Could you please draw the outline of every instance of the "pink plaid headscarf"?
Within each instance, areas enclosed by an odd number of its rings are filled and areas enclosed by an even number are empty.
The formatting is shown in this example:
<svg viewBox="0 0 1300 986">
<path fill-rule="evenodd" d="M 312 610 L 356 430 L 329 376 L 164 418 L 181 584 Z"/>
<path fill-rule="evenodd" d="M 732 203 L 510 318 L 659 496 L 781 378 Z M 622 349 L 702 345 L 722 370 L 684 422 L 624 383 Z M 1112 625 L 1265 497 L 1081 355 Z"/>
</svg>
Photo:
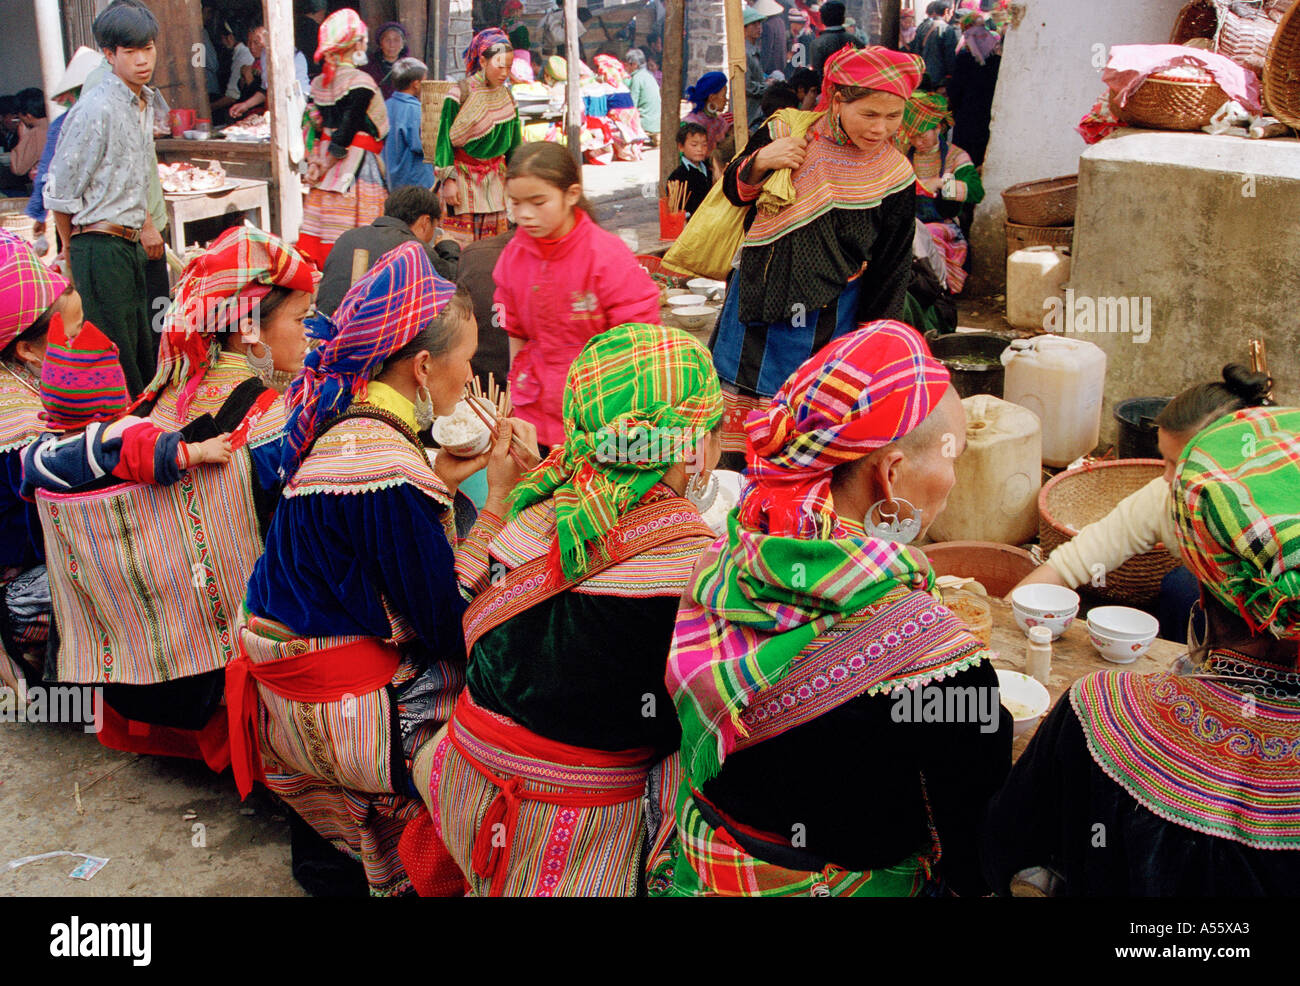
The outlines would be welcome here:
<svg viewBox="0 0 1300 986">
<path fill-rule="evenodd" d="M 738 505 L 738 520 L 749 529 L 782 536 L 822 539 L 833 536 L 835 515 L 829 504 L 832 470 L 840 464 L 856 460 L 908 434 L 932 412 L 949 385 L 949 370 L 930 354 L 927 344 L 914 329 L 896 320 L 873 321 L 836 340 L 811 357 L 787 380 L 765 411 L 752 413 L 747 420 L 747 480 Z"/>
<path fill-rule="evenodd" d="M 315 60 L 322 65 L 323 85 L 328 88 L 333 79 L 341 54 L 352 49 L 360 42 L 363 46 L 368 39 L 368 29 L 358 13 L 350 8 L 343 8 L 329 15 L 320 25 Z"/>
<path fill-rule="evenodd" d="M 0 350 L 4 349 L 37 320 L 44 312 L 67 288 L 69 283 L 66 278 L 42 264 L 28 243 L 10 232 L 0 229 Z"/>
</svg>

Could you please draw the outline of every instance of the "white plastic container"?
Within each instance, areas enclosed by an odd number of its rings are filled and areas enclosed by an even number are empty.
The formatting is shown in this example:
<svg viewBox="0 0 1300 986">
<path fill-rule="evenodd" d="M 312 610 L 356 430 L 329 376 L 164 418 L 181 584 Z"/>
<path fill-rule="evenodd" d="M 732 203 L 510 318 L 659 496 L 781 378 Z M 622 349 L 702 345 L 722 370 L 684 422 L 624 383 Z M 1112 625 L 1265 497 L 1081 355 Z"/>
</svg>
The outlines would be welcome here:
<svg viewBox="0 0 1300 986">
<path fill-rule="evenodd" d="M 1070 275 L 1071 263 L 1069 246 L 1038 245 L 1014 251 L 1007 260 L 1006 318 L 1011 325 L 1020 329 L 1041 330 L 1044 326 L 1045 311 L 1044 304 L 1053 298 L 1061 298 Z"/>
<path fill-rule="evenodd" d="M 1031 540 L 1039 530 L 1037 499 L 1041 484 L 1042 429 L 1038 418 L 1027 409 L 984 393 L 963 399 L 967 423 L 967 448 L 955 464 L 957 478 L 945 509 L 932 524 L 930 535 L 935 541 L 974 540 L 1016 545 Z"/>
<path fill-rule="evenodd" d="M 1032 339 L 1015 341 L 1001 356 L 1006 367 L 1004 399 L 1033 411 L 1042 424 L 1042 463 L 1049 466 L 1064 467 L 1094 449 L 1099 439 L 1102 400 L 1105 382 L 1106 356 L 1103 350 L 1089 342 L 1053 335 L 1042 335 Z"/>
</svg>

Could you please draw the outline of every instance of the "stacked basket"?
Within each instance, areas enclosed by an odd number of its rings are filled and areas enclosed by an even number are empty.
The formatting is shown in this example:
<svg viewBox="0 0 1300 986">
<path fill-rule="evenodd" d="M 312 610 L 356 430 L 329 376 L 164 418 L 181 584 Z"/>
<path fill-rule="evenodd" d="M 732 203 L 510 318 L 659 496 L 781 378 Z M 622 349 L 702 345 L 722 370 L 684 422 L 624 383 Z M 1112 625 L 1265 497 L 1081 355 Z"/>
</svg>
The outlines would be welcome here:
<svg viewBox="0 0 1300 986">
<path fill-rule="evenodd" d="M 1078 175 L 1071 175 L 1017 184 L 1001 192 L 1006 214 L 1007 255 L 1024 248 L 1039 245 L 1072 246 L 1077 193 Z"/>
</svg>

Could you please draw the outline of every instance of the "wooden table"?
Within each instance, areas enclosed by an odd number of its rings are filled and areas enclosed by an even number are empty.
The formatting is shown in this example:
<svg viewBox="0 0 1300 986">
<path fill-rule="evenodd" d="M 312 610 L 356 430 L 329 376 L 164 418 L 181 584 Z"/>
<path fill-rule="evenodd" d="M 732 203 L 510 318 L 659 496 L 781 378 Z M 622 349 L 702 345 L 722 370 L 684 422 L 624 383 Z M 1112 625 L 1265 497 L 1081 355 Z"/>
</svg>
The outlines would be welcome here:
<svg viewBox="0 0 1300 986">
<path fill-rule="evenodd" d="M 252 142 L 217 139 L 198 141 L 170 138 L 157 138 L 154 145 L 159 163 L 194 162 L 198 163 L 215 160 L 221 163 L 227 174 L 233 177 L 271 180 L 271 146 L 269 142 Z"/>
<path fill-rule="evenodd" d="M 179 256 L 183 256 L 186 246 L 184 227 L 187 222 L 223 216 L 233 212 L 258 211 L 257 224 L 263 230 L 271 230 L 271 224 L 268 182 L 261 180 L 232 178 L 235 188 L 211 193 L 164 194 L 168 218 L 168 226 L 173 249 Z"/>
<path fill-rule="evenodd" d="M 1083 612 L 1059 639 L 1053 642 L 1051 673 L 1048 688 L 1053 706 L 1076 680 L 1095 670 L 1106 668 L 1145 673 L 1167 670 L 1176 659 L 1187 651 L 1185 645 L 1157 638 L 1145 655 L 1128 665 L 1115 664 L 1102 657 L 1089 642 Z M 999 599 L 990 599 L 993 614 L 992 649 L 996 654 L 994 661 L 995 667 L 1024 672 L 1027 637 L 1015 622 L 1010 605 Z M 1037 724 L 1013 742 L 1013 758 L 1018 758 L 1037 729 Z"/>
</svg>

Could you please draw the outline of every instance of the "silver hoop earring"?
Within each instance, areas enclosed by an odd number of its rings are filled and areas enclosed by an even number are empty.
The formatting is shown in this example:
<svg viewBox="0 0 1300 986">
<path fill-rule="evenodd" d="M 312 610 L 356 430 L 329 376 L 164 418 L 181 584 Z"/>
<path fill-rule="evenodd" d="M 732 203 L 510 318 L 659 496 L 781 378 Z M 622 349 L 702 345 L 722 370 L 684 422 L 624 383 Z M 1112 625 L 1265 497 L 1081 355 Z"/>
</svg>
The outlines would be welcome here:
<svg viewBox="0 0 1300 986">
<path fill-rule="evenodd" d="M 901 544 L 910 544 L 920 533 L 922 525 L 922 512 L 904 498 L 877 500 L 867 511 L 864 526 L 868 535 Z M 893 510 L 887 510 L 886 506 L 891 503 L 895 505 Z M 873 519 L 878 510 L 880 518 L 879 522 Z M 906 511 L 910 516 L 902 516 Z"/>
<path fill-rule="evenodd" d="M 275 372 L 274 356 L 269 346 L 263 342 L 257 342 L 250 345 L 245 352 L 246 359 L 253 372 L 265 383 L 270 385 L 274 378 Z M 259 345 L 263 350 L 263 355 L 259 356 L 255 355 L 255 350 Z"/>
<path fill-rule="evenodd" d="M 414 415 L 418 431 L 424 431 L 431 427 L 435 418 L 435 414 L 430 392 L 425 386 L 420 386 L 417 390 L 416 400 L 414 402 Z"/>
<path fill-rule="evenodd" d="M 691 477 L 686 486 L 685 496 L 697 509 L 702 514 L 709 510 L 716 500 L 720 485 L 716 474 L 711 472 L 706 475 L 702 473 Z"/>
</svg>

